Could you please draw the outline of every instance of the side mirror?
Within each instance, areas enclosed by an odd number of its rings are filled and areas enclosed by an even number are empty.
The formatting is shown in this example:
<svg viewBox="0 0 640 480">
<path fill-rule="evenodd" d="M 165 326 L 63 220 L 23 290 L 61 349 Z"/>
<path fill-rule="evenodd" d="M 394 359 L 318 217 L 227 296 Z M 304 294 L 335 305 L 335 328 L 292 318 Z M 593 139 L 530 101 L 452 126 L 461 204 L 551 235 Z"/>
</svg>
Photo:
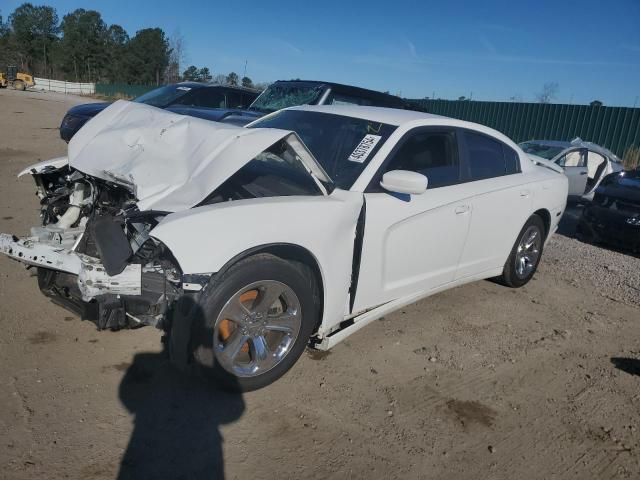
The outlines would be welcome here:
<svg viewBox="0 0 640 480">
<path fill-rule="evenodd" d="M 393 193 L 410 194 L 420 195 L 426 191 L 428 184 L 428 180 L 426 176 L 416 172 L 404 170 L 393 170 L 384 174 L 381 182 L 380 183 L 381 187 L 388 191 Z"/>
</svg>

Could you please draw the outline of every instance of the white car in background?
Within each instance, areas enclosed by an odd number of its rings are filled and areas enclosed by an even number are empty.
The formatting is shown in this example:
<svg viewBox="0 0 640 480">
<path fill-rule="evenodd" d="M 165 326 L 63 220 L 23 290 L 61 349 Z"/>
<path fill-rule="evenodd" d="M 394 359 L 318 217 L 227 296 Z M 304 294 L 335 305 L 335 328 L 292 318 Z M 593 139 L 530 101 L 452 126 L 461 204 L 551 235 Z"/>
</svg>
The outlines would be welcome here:
<svg viewBox="0 0 640 480">
<path fill-rule="evenodd" d="M 103 111 L 76 134 L 69 145 L 68 156 L 30 167 L 41 197 L 43 226 L 34 227 L 29 238 L 0 235 L 0 251 L 37 269 L 40 289 L 57 302 L 93 319 L 102 330 L 151 324 L 170 332 L 170 352 L 176 364 L 192 363 L 229 388 L 243 390 L 257 389 L 276 380 L 292 366 L 307 345 L 326 350 L 377 318 L 434 293 L 473 281 L 498 276 L 506 286 L 521 287 L 534 276 L 546 241 L 556 229 L 567 201 L 567 178 L 561 173 L 534 163 L 517 145 L 500 133 L 481 125 L 412 111 L 356 106 L 304 106 L 277 111 L 243 128 L 182 116 L 144 105 L 120 101 Z"/>
<path fill-rule="evenodd" d="M 586 142 L 579 138 L 570 141 L 532 140 L 518 144 L 524 152 L 531 156 L 548 160 L 562 168 L 569 179 L 569 199 L 575 201 L 592 201 L 597 187 L 606 175 L 623 170 L 622 162 L 615 154 L 605 148 L 590 142 Z"/>
</svg>

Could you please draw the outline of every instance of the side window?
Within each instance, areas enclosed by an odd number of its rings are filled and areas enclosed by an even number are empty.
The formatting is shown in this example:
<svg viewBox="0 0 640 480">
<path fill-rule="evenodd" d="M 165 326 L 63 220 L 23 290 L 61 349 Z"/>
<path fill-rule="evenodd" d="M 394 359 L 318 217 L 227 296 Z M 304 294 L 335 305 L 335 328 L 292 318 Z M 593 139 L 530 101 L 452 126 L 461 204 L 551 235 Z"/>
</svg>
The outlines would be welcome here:
<svg viewBox="0 0 640 480">
<path fill-rule="evenodd" d="M 225 108 L 225 97 L 223 92 L 218 89 L 210 88 L 203 88 L 202 91 L 202 103 L 200 106 L 212 108 Z"/>
<path fill-rule="evenodd" d="M 469 131 L 464 131 L 464 139 L 468 155 L 469 167 L 469 180 L 473 181 L 497 177 L 520 172 L 519 163 L 517 154 L 501 142 L 485 135 Z"/>
<path fill-rule="evenodd" d="M 517 152 L 508 146 L 503 144 L 503 149 L 505 158 L 506 166 L 506 174 L 513 174 L 521 172 L 519 156 L 518 156 Z"/>
<path fill-rule="evenodd" d="M 384 171 L 399 170 L 408 170 L 424 174 L 428 179 L 428 189 L 452 185 L 460 183 L 460 167 L 456 143 L 455 133 L 447 131 L 423 131 L 412 134 L 402 144 L 386 167 Z"/>
<path fill-rule="evenodd" d="M 200 107 L 219 108 L 224 108 L 225 104 L 225 98 L 223 93 L 218 88 L 199 88 L 189 96 L 185 95 L 177 104 Z"/>
<path fill-rule="evenodd" d="M 243 108 L 241 93 L 233 90 L 229 90 L 228 92 L 227 90 L 227 108 Z"/>
<path fill-rule="evenodd" d="M 332 91 L 326 101 L 326 104 L 337 105 L 359 105 L 372 106 L 373 102 L 369 99 L 366 98 L 343 94 Z"/>
<path fill-rule="evenodd" d="M 247 93 L 243 93 L 242 96 L 242 108 L 248 108 L 255 99 L 256 95 L 249 94 Z"/>
<path fill-rule="evenodd" d="M 567 153 L 557 160 L 557 164 L 562 167 L 584 167 L 586 164 L 583 152 L 580 150 L 575 150 Z"/>
</svg>

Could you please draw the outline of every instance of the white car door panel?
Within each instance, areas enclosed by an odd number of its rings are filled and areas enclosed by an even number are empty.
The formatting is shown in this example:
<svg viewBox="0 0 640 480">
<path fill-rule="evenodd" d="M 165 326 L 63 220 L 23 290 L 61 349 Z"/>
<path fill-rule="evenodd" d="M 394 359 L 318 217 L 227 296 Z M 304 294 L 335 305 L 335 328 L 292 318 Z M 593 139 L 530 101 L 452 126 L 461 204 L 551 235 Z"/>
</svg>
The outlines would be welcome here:
<svg viewBox="0 0 640 480">
<path fill-rule="evenodd" d="M 517 235 L 531 212 L 533 193 L 524 180 L 525 176 L 521 172 L 519 155 L 512 148 L 496 139 L 473 131 L 466 130 L 462 136 L 461 148 L 468 170 L 469 181 L 466 186 L 471 197 L 472 215 L 465 247 L 461 257 L 455 279 L 476 275 L 502 267 L 508 256 Z"/>
<path fill-rule="evenodd" d="M 424 194 L 401 198 L 388 193 L 365 193 L 366 211 L 365 230 L 358 285 L 353 312 L 361 311 L 404 296 L 429 290 L 452 281 L 455 277 L 458 261 L 464 245 L 472 212 L 470 202 L 465 199 L 465 185 L 455 185 L 426 191 Z"/>
<path fill-rule="evenodd" d="M 469 232 L 463 253 L 461 257 L 456 275 L 457 279 L 477 274 L 503 266 L 509 254 L 519 232 L 530 214 L 533 202 L 533 190 L 523 183 L 523 174 L 513 174 L 467 183 L 468 188 L 474 193 L 471 202 L 473 213 L 470 221 Z"/>
<path fill-rule="evenodd" d="M 588 170 L 586 166 L 584 167 L 565 167 L 565 174 L 569 180 L 569 197 L 575 197 L 583 195 L 585 191 L 588 178 Z"/>
<path fill-rule="evenodd" d="M 555 162 L 564 169 L 565 173 L 569 180 L 569 197 L 578 197 L 584 194 L 589 176 L 589 170 L 586 161 L 586 152 L 582 149 L 577 150 L 573 150 L 566 153 Z"/>
</svg>

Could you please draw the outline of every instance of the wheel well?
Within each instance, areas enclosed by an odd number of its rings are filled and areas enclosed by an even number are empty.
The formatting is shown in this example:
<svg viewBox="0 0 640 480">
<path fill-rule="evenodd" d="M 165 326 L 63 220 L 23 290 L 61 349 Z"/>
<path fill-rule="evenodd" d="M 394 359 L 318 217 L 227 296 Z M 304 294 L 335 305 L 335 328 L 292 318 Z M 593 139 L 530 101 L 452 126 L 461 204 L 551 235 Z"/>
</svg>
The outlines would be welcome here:
<svg viewBox="0 0 640 480">
<path fill-rule="evenodd" d="M 219 275 L 237 262 L 254 255 L 264 253 L 268 253 L 283 259 L 301 263 L 309 268 L 313 274 L 318 286 L 318 304 L 320 308 L 319 317 L 319 321 L 314 330 L 314 334 L 319 327 L 323 319 L 324 299 L 324 286 L 321 271 L 318 262 L 311 252 L 305 248 L 294 244 L 279 243 L 264 245 L 252 248 L 236 256 L 224 265 L 217 275 Z"/>
<path fill-rule="evenodd" d="M 540 209 L 536 211 L 535 210 L 534 214 L 539 216 L 542 220 L 545 228 L 545 239 L 547 238 L 550 232 L 551 222 L 551 215 L 549 211 L 545 209 Z"/>
</svg>

